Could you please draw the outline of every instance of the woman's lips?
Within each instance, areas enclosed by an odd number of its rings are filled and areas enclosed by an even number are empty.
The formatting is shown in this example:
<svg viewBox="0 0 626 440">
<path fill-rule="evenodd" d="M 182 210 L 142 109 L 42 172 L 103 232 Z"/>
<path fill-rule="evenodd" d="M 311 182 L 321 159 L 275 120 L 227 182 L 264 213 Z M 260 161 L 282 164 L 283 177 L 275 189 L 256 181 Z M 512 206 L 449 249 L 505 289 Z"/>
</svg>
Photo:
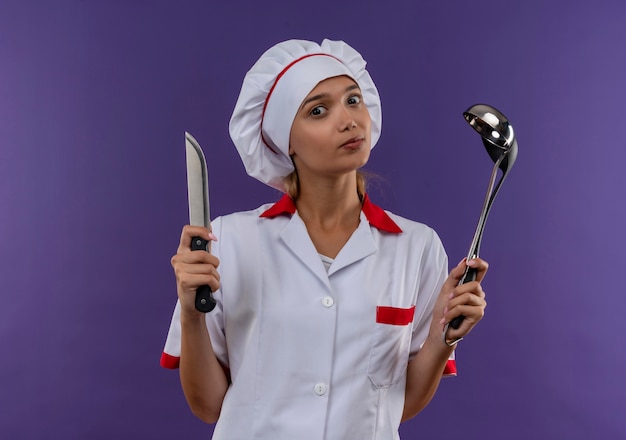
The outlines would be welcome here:
<svg viewBox="0 0 626 440">
<path fill-rule="evenodd" d="M 362 137 L 354 137 L 345 142 L 340 146 L 341 148 L 350 149 L 359 149 L 364 141 L 364 138 Z"/>
</svg>

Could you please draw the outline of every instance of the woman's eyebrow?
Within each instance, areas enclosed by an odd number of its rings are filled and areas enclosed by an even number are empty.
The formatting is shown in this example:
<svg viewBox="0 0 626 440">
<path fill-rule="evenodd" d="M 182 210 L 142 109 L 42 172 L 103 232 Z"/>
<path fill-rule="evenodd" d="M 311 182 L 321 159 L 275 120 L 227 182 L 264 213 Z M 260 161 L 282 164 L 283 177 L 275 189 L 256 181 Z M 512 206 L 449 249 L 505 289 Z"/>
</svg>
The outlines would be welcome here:
<svg viewBox="0 0 626 440">
<path fill-rule="evenodd" d="M 308 103 L 326 98 L 330 96 L 328 93 L 322 93 L 310 97 L 304 100 L 300 108 L 302 108 L 308 104 Z M 361 89 L 360 88 L 357 84 L 352 84 L 354 85 L 351 85 L 346 88 L 344 93 L 357 89 Z"/>
<path fill-rule="evenodd" d="M 320 93 L 322 94 L 315 95 L 304 100 L 300 107 L 301 108 L 303 108 L 307 104 L 313 101 L 320 100 L 326 98 L 328 98 L 330 95 L 327 93 Z"/>
</svg>

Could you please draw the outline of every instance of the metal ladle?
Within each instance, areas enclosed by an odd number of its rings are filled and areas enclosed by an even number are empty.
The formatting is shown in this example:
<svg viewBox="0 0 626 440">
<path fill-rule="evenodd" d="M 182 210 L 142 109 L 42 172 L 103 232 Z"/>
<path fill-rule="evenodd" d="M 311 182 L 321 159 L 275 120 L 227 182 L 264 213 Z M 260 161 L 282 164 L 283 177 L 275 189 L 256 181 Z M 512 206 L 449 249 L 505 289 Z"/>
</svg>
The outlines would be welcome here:
<svg viewBox="0 0 626 440">
<path fill-rule="evenodd" d="M 463 113 L 465 120 L 482 136 L 482 141 L 490 157 L 495 163 L 491 176 L 486 196 L 478 223 L 468 255 L 467 260 L 478 258 L 480 246 L 485 224 L 493 202 L 505 178 L 512 167 L 517 157 L 518 147 L 513 128 L 506 117 L 499 111 L 493 107 L 482 104 L 478 104 L 471 107 Z M 459 285 L 475 280 L 477 271 L 473 268 L 467 267 Z M 459 316 L 451 321 L 449 326 L 457 330 L 465 316 Z M 502 170 L 502 175 L 494 189 L 498 169 Z"/>
</svg>

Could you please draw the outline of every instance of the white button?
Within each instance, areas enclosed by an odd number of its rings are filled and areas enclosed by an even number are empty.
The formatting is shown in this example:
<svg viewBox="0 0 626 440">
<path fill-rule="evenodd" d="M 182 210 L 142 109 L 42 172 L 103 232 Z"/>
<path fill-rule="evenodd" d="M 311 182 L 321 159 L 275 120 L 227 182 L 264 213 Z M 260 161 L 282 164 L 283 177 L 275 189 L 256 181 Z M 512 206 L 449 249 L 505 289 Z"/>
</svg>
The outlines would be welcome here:
<svg viewBox="0 0 626 440">
<path fill-rule="evenodd" d="M 315 385 L 314 390 L 315 394 L 319 396 L 321 396 L 325 394 L 327 390 L 327 386 L 323 383 L 319 383 Z"/>
<path fill-rule="evenodd" d="M 327 296 L 322 299 L 322 303 L 325 307 L 329 308 L 333 306 L 334 302 L 333 298 L 328 296 Z"/>
</svg>

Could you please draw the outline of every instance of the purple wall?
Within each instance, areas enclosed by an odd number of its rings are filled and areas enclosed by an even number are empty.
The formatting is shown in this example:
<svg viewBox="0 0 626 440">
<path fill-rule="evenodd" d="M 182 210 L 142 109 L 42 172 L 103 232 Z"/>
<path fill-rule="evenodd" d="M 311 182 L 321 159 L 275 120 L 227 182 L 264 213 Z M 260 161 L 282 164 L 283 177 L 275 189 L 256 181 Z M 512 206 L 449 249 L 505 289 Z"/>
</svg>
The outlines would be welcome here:
<svg viewBox="0 0 626 440">
<path fill-rule="evenodd" d="M 372 198 L 390 210 L 433 226 L 440 234 L 454 263 L 467 253 L 492 166 L 476 134 L 464 123 L 461 112 L 479 101 L 497 106 L 510 118 L 518 134 L 520 156 L 495 203 L 486 230 L 481 254 L 492 266 L 484 286 L 490 300 L 485 319 L 458 349 L 460 377 L 445 380 L 430 407 L 402 427 L 403 438 L 478 439 L 626 438 L 624 371 L 626 367 L 623 278 L 626 259 L 623 103 L 626 96 L 626 4 L 620 1 L 551 1 L 397 2 L 277 1 L 214 2 L 70 1 L 60 2 L 4 1 L 0 4 L 0 394 L 0 437 L 10 439 L 208 438 L 212 429 L 193 418 L 184 401 L 176 373 L 159 368 L 158 362 L 176 295 L 169 261 L 187 216 L 183 132 L 187 129 L 202 143 L 209 161 L 213 215 L 251 208 L 276 198 L 276 192 L 247 177 L 228 136 L 227 125 L 245 71 L 271 44 L 288 38 L 343 39 L 363 52 L 383 98 L 384 132 L 367 168 L 384 177 Z"/>
</svg>

